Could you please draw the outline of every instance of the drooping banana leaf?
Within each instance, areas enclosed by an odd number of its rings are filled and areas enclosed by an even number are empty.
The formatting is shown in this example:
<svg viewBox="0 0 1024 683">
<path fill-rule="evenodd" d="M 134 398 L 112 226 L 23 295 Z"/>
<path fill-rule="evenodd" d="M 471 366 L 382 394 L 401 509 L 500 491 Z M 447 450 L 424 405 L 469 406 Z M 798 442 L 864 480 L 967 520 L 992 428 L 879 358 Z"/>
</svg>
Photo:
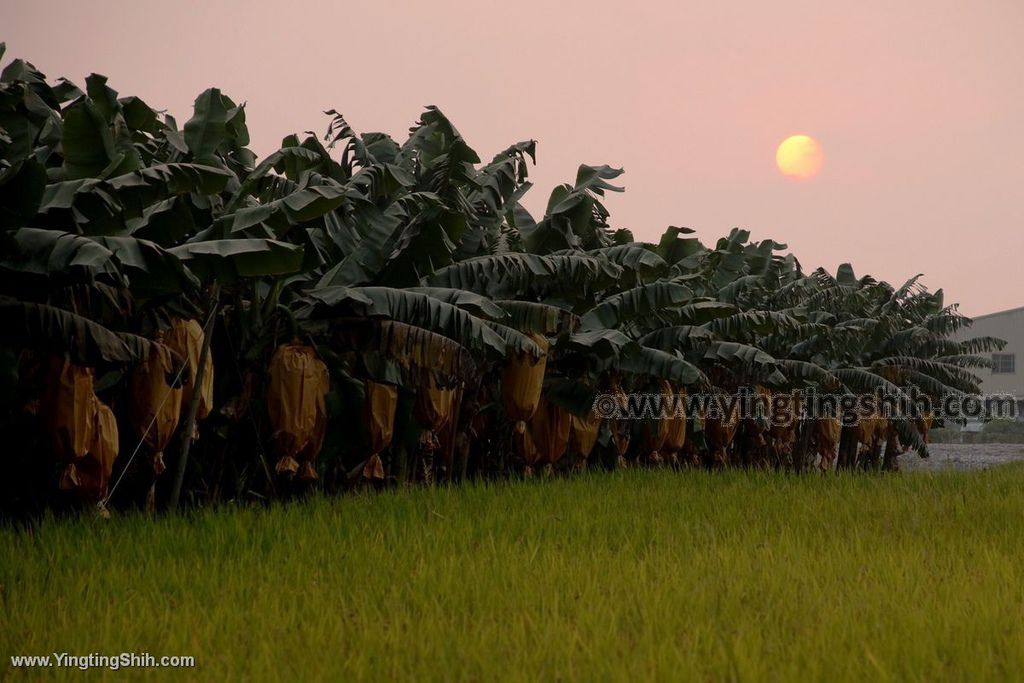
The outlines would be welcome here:
<svg viewBox="0 0 1024 683">
<path fill-rule="evenodd" d="M 133 290 L 140 295 L 162 294 L 183 292 L 188 293 L 197 289 L 200 284 L 198 279 L 183 263 L 180 257 L 167 251 L 152 242 L 132 237 L 97 237 L 92 239 L 109 250 L 118 263 Z"/>
<path fill-rule="evenodd" d="M 637 342 L 631 339 L 620 331 L 615 329 L 598 329 L 596 330 L 586 330 L 572 334 L 566 343 L 566 348 L 569 350 L 589 354 L 601 360 L 614 362 L 628 351 L 638 346 Z"/>
<path fill-rule="evenodd" d="M 636 287 L 606 298 L 582 316 L 582 330 L 591 330 L 605 328 L 615 328 L 635 318 L 660 311 L 665 308 L 678 307 L 692 298 L 692 290 L 686 286 L 669 282 L 657 282 Z"/>
<path fill-rule="evenodd" d="M 369 287 L 347 288 L 326 287 L 313 289 L 308 296 L 312 305 L 300 315 L 306 318 L 320 318 L 347 314 L 351 315 L 387 318 L 425 329 L 450 338 L 471 351 L 503 358 L 506 352 L 506 341 L 482 320 L 462 309 L 423 293 L 384 287 Z M 539 350 L 534 346 L 534 352 L 539 354 Z"/>
<path fill-rule="evenodd" d="M 418 192 L 404 195 L 382 211 L 374 205 L 367 203 L 361 204 L 357 215 L 350 216 L 349 220 L 356 222 L 361 238 L 355 245 L 354 250 L 345 255 L 337 264 L 326 272 L 317 283 L 318 287 L 365 285 L 372 283 L 394 254 L 396 243 L 413 218 L 425 210 L 438 207 L 439 199 L 431 193 Z M 439 281 L 431 277 L 425 284 L 451 288 L 481 290 Z M 406 243 L 405 248 L 412 246 Z"/>
<path fill-rule="evenodd" d="M 180 259 L 205 282 L 212 282 L 216 279 L 231 281 L 239 278 L 289 274 L 299 271 L 303 263 L 303 249 L 299 246 L 275 240 L 250 238 L 246 239 L 228 239 L 191 242 L 166 250 Z"/>
<path fill-rule="evenodd" d="M 509 253 L 468 259 L 437 270 L 426 280 L 425 285 L 471 290 L 482 293 L 492 298 L 515 296 L 527 290 L 535 283 L 549 276 L 550 270 L 544 258 L 536 254 L 520 253 Z"/>
<path fill-rule="evenodd" d="M 377 352 L 392 360 L 398 367 L 408 385 L 413 387 L 422 386 L 426 380 L 433 380 L 436 386 L 447 388 L 467 379 L 476 371 L 477 367 L 470 353 L 455 341 L 447 337 L 422 328 L 392 320 L 369 319 L 362 321 L 347 320 L 344 324 L 330 325 L 330 329 L 320 330 L 323 335 L 331 332 L 346 347 L 362 353 Z"/>
<path fill-rule="evenodd" d="M 224 99 L 220 90 L 216 88 L 210 88 L 199 95 L 194 102 L 194 114 L 184 126 L 184 139 L 196 163 L 216 163 L 215 155 L 221 144 L 227 140 L 229 134 L 228 125 L 229 105 Z"/>
<path fill-rule="evenodd" d="M 103 363 L 138 363 L 149 357 L 154 346 L 160 346 L 176 360 L 176 366 L 184 360 L 163 345 L 137 335 L 113 331 L 84 317 L 63 309 L 43 304 L 22 302 L 3 298 L 0 302 L 0 344 L 11 348 L 24 349 L 59 354 L 67 353 L 75 363 L 86 366 L 93 366 Z"/>
<path fill-rule="evenodd" d="M 113 128 L 101 109 L 89 97 L 83 97 L 70 105 L 63 111 L 63 130 L 61 140 L 64 158 L 63 170 L 66 180 L 110 177 L 138 169 L 142 165 L 139 155 L 131 145 L 118 145 Z"/>
<path fill-rule="evenodd" d="M 506 324 L 516 329 L 523 331 L 535 332 L 547 336 L 555 336 L 574 331 L 578 328 L 580 323 L 579 318 L 570 311 L 553 305 L 529 301 L 503 300 L 496 300 L 494 303 L 501 307 L 508 315 L 509 319 Z"/>
<path fill-rule="evenodd" d="M 757 380 L 772 384 L 785 384 L 787 380 L 784 374 L 780 370 L 779 364 L 774 357 L 755 346 L 727 341 L 714 341 L 704 351 L 702 357 L 704 361 L 721 363 L 725 365 L 733 366 Z"/>
<path fill-rule="evenodd" d="M 644 346 L 638 344 L 625 352 L 619 360 L 615 367 L 625 372 L 644 375 L 656 379 L 668 380 L 679 385 L 691 385 L 705 379 L 704 375 L 697 366 L 674 354 Z"/>
<path fill-rule="evenodd" d="M 782 332 L 789 332 L 802 331 L 806 323 L 786 313 L 775 311 L 754 310 L 739 312 L 707 322 L 705 327 L 719 337 L 729 339 L 747 339 L 752 340 L 758 335 L 776 334 Z"/>
<path fill-rule="evenodd" d="M 841 381 L 831 372 L 825 368 L 812 362 L 787 358 L 777 358 L 777 362 L 788 379 L 792 381 L 798 380 L 815 382 L 829 389 L 836 389 L 841 385 Z"/>
<path fill-rule="evenodd" d="M 32 228 L 22 228 L 9 235 L 9 243 L 12 249 L 0 263 L 0 268 L 15 273 L 50 279 L 59 284 L 87 283 L 95 279 L 110 283 L 120 282 L 122 276 L 116 260 L 110 249 L 93 239 L 61 231 Z"/>
<path fill-rule="evenodd" d="M 649 282 L 662 276 L 668 271 L 668 263 L 657 253 L 655 245 L 640 243 L 618 245 L 591 250 L 585 253 L 602 257 L 633 274 L 638 284 L 642 282 Z"/>
<path fill-rule="evenodd" d="M 705 327 L 693 325 L 666 326 L 639 338 L 639 342 L 646 346 L 666 351 L 674 351 L 679 350 L 688 351 L 706 347 L 715 339 L 715 335 Z"/>
<path fill-rule="evenodd" d="M 478 317 L 505 322 L 509 316 L 504 307 L 479 294 L 466 290 L 437 287 L 408 287 L 405 291 L 421 293 L 461 308 Z"/>
</svg>

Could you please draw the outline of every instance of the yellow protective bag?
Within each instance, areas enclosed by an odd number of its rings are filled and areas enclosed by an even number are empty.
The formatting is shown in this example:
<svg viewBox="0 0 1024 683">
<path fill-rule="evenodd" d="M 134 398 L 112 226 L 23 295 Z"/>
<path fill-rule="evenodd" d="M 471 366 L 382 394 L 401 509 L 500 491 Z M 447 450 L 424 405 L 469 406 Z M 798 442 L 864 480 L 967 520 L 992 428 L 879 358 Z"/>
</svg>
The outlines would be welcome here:
<svg viewBox="0 0 1024 683">
<path fill-rule="evenodd" d="M 593 410 L 584 416 L 571 415 L 571 439 L 575 452 L 580 459 L 586 459 L 592 452 L 598 437 L 602 420 Z"/>
<path fill-rule="evenodd" d="M 92 368 L 78 366 L 61 355 L 48 358 L 46 370 L 46 384 L 40 403 L 40 411 L 50 435 L 51 445 L 55 455 L 61 460 L 73 462 L 84 457 L 93 443 L 93 433 L 95 428 L 93 400 L 94 396 L 94 373 Z"/>
<path fill-rule="evenodd" d="M 672 417 L 667 420 L 668 425 L 668 429 L 663 447 L 665 453 L 671 456 L 677 455 L 685 446 L 687 426 L 687 419 L 685 409 L 685 393 L 675 396 L 673 391 L 673 410 Z"/>
<path fill-rule="evenodd" d="M 279 346 L 271 358 L 266 396 L 268 412 L 273 430 L 273 440 L 278 459 L 274 469 L 279 473 L 299 473 L 300 465 L 296 457 L 301 454 L 308 466 L 303 474 L 308 478 L 316 476 L 311 463 L 319 452 L 326 428 L 326 414 L 324 396 L 329 389 L 329 375 L 326 365 L 317 357 L 314 348 L 300 343 L 290 343 Z"/>
<path fill-rule="evenodd" d="M 165 332 L 164 344 L 187 361 L 190 380 L 182 389 L 182 409 L 187 410 L 196 389 L 196 380 L 203 341 L 203 331 L 199 322 L 194 319 L 177 319 L 172 320 L 170 329 Z M 196 415 L 198 421 L 209 415 L 213 408 L 214 369 L 212 359 L 208 353 L 202 384 L 198 389 L 200 397 Z"/>
<path fill-rule="evenodd" d="M 738 406 L 734 405 L 728 414 L 720 417 L 706 417 L 704 425 L 705 436 L 712 455 L 713 461 L 718 465 L 724 465 L 728 463 L 728 450 L 734 439 L 739 423 Z M 728 408 L 723 401 L 722 412 Z"/>
<path fill-rule="evenodd" d="M 434 387 L 432 381 L 427 384 L 419 387 L 417 394 L 417 399 L 415 407 L 415 415 L 417 419 L 424 428 L 435 432 L 441 429 L 450 419 L 454 403 L 455 389 L 441 389 Z"/>
<path fill-rule="evenodd" d="M 671 426 L 666 411 L 670 408 L 673 397 L 672 387 L 667 381 L 663 381 L 659 392 L 661 404 L 654 407 L 661 410 L 653 409 L 654 419 L 647 422 L 644 426 L 643 435 L 644 449 L 648 454 L 652 462 L 660 462 L 669 432 Z"/>
<path fill-rule="evenodd" d="M 525 352 L 512 352 L 507 359 L 504 367 L 501 386 L 503 404 L 509 417 L 516 422 L 516 431 L 523 434 L 526 424 L 534 414 L 540 401 L 547 359 L 548 342 L 546 338 L 536 333 L 529 333 L 529 337 L 545 352 L 538 359 Z"/>
<path fill-rule="evenodd" d="M 398 400 L 398 391 L 395 385 L 366 380 L 366 395 L 364 407 L 364 421 L 369 435 L 370 455 L 363 472 L 364 477 L 371 479 L 383 479 L 385 475 L 379 453 L 389 446 L 393 437 L 394 422 Z"/>
<path fill-rule="evenodd" d="M 163 459 L 163 453 L 178 427 L 182 403 L 182 388 L 170 386 L 176 371 L 169 350 L 155 344 L 148 358 L 136 367 L 130 379 L 130 420 L 137 438 L 142 440 L 152 455 L 151 461 L 155 473 L 160 474 L 166 468 Z"/>
<path fill-rule="evenodd" d="M 553 403 L 542 398 L 535 413 L 529 424 L 529 429 L 536 454 L 536 462 L 545 463 L 555 463 L 560 459 L 567 449 L 569 440 L 571 423 L 571 414 Z"/>
<path fill-rule="evenodd" d="M 94 396 L 93 401 L 94 419 L 93 442 L 86 457 L 76 463 L 79 495 L 84 501 L 94 503 L 101 501 L 107 496 L 111 474 L 119 449 L 119 438 L 116 418 L 111 408 Z"/>
<path fill-rule="evenodd" d="M 626 464 L 625 455 L 628 450 L 630 442 L 630 419 L 612 419 L 610 422 L 612 441 L 617 453 L 618 465 L 623 468 Z M 610 391 L 614 396 L 616 402 L 621 410 L 625 411 L 628 406 L 628 398 L 625 391 L 617 381 L 613 381 L 610 386 Z"/>
<path fill-rule="evenodd" d="M 838 447 L 841 436 L 842 425 L 838 417 L 824 417 L 815 421 L 815 434 L 817 445 L 817 451 L 821 458 L 821 466 L 825 469 L 829 468 L 836 457 Z"/>
</svg>

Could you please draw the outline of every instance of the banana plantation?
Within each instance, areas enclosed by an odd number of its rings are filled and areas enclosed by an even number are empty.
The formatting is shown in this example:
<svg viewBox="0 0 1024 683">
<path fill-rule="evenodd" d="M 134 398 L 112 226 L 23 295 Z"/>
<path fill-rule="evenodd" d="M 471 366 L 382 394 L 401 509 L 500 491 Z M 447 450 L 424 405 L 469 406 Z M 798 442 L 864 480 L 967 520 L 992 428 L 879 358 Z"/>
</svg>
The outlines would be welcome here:
<svg viewBox="0 0 1024 683">
<path fill-rule="evenodd" d="M 215 88 L 204 91 L 184 123 L 92 75 L 80 83 L 48 79 L 25 60 L 7 62 L 0 78 L 0 400 L 3 470 L 0 498 L 5 513 L 146 506 L 161 508 L 272 500 L 306 493 L 515 476 L 551 476 L 616 467 L 767 467 L 807 471 L 896 467 L 896 454 L 913 449 L 926 456 L 929 415 L 897 414 L 841 423 L 839 415 L 807 416 L 784 425 L 733 415 L 677 411 L 668 419 L 606 419 L 592 409 L 598 396 L 656 395 L 677 402 L 686 394 L 732 395 L 746 387 L 763 397 L 785 395 L 795 408 L 808 393 L 978 394 L 977 371 L 1000 341 L 961 333 L 971 322 L 915 278 L 896 286 L 853 271 L 805 270 L 785 245 L 738 230 L 716 239 L 668 226 L 658 242 L 642 242 L 614 224 L 603 202 L 623 171 L 609 166 L 581 165 L 574 179 L 551 190 L 542 216 L 524 207 L 536 143 L 517 142 L 485 162 L 437 107 L 426 107 L 403 142 L 383 133 L 354 131 L 339 112 L 327 111 L 326 135 L 290 135 L 264 160 L 250 152 L 245 108 Z"/>
</svg>

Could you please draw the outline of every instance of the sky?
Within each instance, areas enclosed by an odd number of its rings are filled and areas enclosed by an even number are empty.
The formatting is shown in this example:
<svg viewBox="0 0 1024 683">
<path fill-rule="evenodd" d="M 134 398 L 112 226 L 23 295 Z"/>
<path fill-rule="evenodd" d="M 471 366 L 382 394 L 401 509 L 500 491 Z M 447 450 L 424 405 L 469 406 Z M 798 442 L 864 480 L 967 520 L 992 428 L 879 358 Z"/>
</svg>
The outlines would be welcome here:
<svg viewBox="0 0 1024 683">
<path fill-rule="evenodd" d="M 111 86 L 187 121 L 196 94 L 213 85 L 246 105 L 253 150 L 263 157 L 289 133 L 326 129 L 325 109 L 338 109 L 358 132 L 385 131 L 401 141 L 426 105 L 439 105 L 484 160 L 519 140 L 538 140 L 538 159 L 525 205 L 539 215 L 553 186 L 574 180 L 579 163 L 623 166 L 626 192 L 607 199 L 613 226 L 630 228 L 638 240 L 656 241 L 668 225 L 692 227 L 707 245 L 737 226 L 788 245 L 807 270 L 852 262 L 856 271 L 898 284 L 918 273 L 971 316 L 1024 305 L 1024 3 L 1015 0 L 952 2 L 945 0 L 870 0 L 854 3 L 785 0 L 733 2 L 526 0 L 313 1 L 269 2 L 223 0 L 175 3 L 50 0 L 0 4 L 0 39 L 7 42 L 7 56 L 27 58 L 52 79 L 63 75 L 80 84 L 91 71 L 109 76 Z M 808 181 L 787 180 L 775 168 L 775 148 L 796 132 L 811 135 L 821 143 L 826 159 L 821 174 Z"/>
</svg>

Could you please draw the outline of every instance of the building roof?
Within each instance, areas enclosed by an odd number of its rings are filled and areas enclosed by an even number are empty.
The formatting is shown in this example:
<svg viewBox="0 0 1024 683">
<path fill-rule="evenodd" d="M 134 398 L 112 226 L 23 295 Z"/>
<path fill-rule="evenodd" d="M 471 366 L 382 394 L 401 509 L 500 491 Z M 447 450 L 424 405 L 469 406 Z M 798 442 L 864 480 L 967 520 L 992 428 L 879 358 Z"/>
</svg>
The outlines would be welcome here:
<svg viewBox="0 0 1024 683">
<path fill-rule="evenodd" d="M 976 321 L 982 319 L 998 316 L 1009 314 L 1024 312 L 1024 306 L 1018 307 L 996 312 L 975 316 L 970 316 L 972 320 Z"/>
</svg>

